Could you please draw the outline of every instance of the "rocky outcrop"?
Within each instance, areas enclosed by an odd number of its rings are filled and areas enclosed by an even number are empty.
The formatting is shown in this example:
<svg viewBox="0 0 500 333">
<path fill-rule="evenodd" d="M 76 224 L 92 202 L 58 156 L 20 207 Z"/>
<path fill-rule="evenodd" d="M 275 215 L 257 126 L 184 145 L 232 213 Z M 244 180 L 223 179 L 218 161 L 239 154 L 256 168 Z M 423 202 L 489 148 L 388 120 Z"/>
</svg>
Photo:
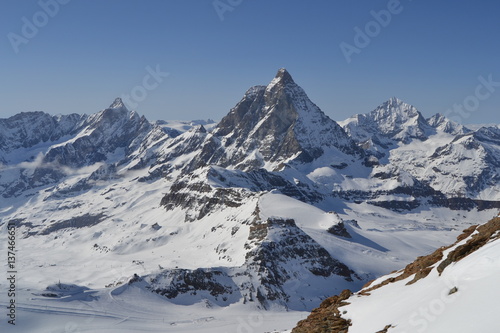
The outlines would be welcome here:
<svg viewBox="0 0 500 333">
<path fill-rule="evenodd" d="M 370 297 L 372 291 L 382 289 L 387 285 L 414 277 L 405 284 L 407 286 L 415 284 L 419 281 L 426 278 L 432 270 L 436 270 L 440 275 L 451 264 L 462 260 L 487 244 L 496 241 L 500 238 L 500 217 L 496 217 L 485 224 L 479 226 L 475 225 L 468 228 L 458 237 L 456 242 L 450 246 L 442 247 L 438 249 L 430 255 L 418 257 L 415 261 L 408 265 L 402 270 L 397 272 L 393 272 L 389 278 L 385 279 L 379 279 L 377 284 L 370 282 L 365 285 L 360 292 L 351 295 L 350 291 L 346 290 L 338 296 L 334 296 L 326 300 L 304 320 L 300 321 L 291 333 L 312 332 L 347 333 L 352 322 L 348 319 L 342 318 L 342 313 L 340 307 L 348 305 L 350 297 Z M 455 286 L 449 290 L 448 296 L 456 293 L 460 290 Z M 393 326 L 390 324 L 379 332 L 386 332 Z M 448 252 L 445 259 L 443 254 L 446 250 Z M 374 303 L 372 307 L 376 308 L 378 304 Z"/>
<path fill-rule="evenodd" d="M 260 307 L 267 309 L 274 306 L 297 310 L 309 309 L 325 296 L 324 291 L 320 291 L 320 297 L 311 295 L 317 294 L 313 281 L 330 281 L 334 289 L 334 280 L 341 279 L 350 282 L 361 279 L 348 267 L 333 257 L 322 247 L 296 225 L 293 219 L 270 218 L 265 221 L 254 220 L 251 225 L 247 243 L 245 247 L 248 251 L 243 266 L 219 268 L 201 268 L 193 270 L 179 269 L 167 269 L 158 274 L 153 274 L 142 278 L 148 283 L 146 289 L 167 297 L 174 303 L 193 304 L 204 299 L 211 303 L 223 306 L 238 302 L 254 302 Z"/>
<path fill-rule="evenodd" d="M 457 247 L 457 248 L 450 252 L 448 254 L 445 260 L 441 262 L 437 268 L 437 270 L 440 274 L 452 263 L 457 262 L 472 253 L 476 251 L 489 242 L 493 241 L 500 238 L 500 218 L 497 217 L 486 224 L 467 230 L 467 233 L 476 231 L 466 243 Z"/>
<path fill-rule="evenodd" d="M 350 304 L 346 301 L 352 294 L 350 290 L 345 290 L 337 296 L 334 296 L 324 300 L 318 308 L 314 309 L 307 319 L 300 321 L 292 331 L 292 333 L 347 333 L 350 325 L 351 325 L 349 320 L 342 318 L 341 313 L 341 307 Z"/>
</svg>

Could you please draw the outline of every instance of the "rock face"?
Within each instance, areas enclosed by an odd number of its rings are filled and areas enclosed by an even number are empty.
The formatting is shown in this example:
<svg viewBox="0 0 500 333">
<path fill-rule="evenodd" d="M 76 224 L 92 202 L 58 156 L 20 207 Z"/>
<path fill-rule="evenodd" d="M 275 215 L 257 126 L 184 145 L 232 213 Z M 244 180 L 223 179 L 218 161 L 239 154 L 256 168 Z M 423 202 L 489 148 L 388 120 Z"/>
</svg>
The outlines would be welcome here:
<svg viewBox="0 0 500 333">
<path fill-rule="evenodd" d="M 325 291 L 318 288 L 313 283 L 322 284 L 341 279 L 348 282 L 355 280 L 360 281 L 359 277 L 343 263 L 333 257 L 322 247 L 296 225 L 293 219 L 269 218 L 265 222 L 257 219 L 251 224 L 249 235 L 245 247 L 250 250 L 246 253 L 244 264 L 236 267 L 216 268 L 201 268 L 193 270 L 177 269 L 169 269 L 157 274 L 150 275 L 146 280 L 150 284 L 145 288 L 166 297 L 176 304 L 192 304 L 203 299 L 223 307 L 239 301 L 255 303 L 266 309 L 277 306 L 292 310 L 307 308 L 325 296 Z"/>
<path fill-rule="evenodd" d="M 28 149 L 48 143 L 52 144 L 56 143 L 64 137 L 77 133 L 81 128 L 87 117 L 86 115 L 73 114 L 62 116 L 51 116 L 43 112 L 38 111 L 36 112 L 24 112 L 6 119 L 0 119 L 0 162 L 6 164 L 17 163 L 22 161 L 26 157 L 34 160 L 38 153 L 35 149 L 30 156 L 25 156 L 20 154 L 20 150 L 24 149 Z"/>
<path fill-rule="evenodd" d="M 140 117 L 137 113 L 128 111 L 119 97 L 106 109 L 96 114 L 89 116 L 82 125 L 82 128 L 75 139 L 60 145 L 52 146 L 45 155 L 44 162 L 55 163 L 72 167 L 80 167 L 108 160 L 108 155 L 113 153 L 118 149 L 124 149 L 124 157 L 129 155 L 138 148 L 147 134 L 151 131 L 153 126 L 143 117 Z"/>
<path fill-rule="evenodd" d="M 346 154 L 363 155 L 361 151 L 339 125 L 328 117 L 313 103 L 309 99 L 305 93 L 293 80 L 290 74 L 284 69 L 280 69 L 275 77 L 268 86 L 256 86 L 249 89 L 243 98 L 219 123 L 213 133 L 219 140 L 224 153 L 219 155 L 213 154 L 213 150 L 205 150 L 199 158 L 203 161 L 225 167 L 231 165 L 243 170 L 250 170 L 263 167 L 268 163 L 278 168 L 281 163 L 292 160 L 304 163 L 310 162 L 324 154 L 325 149 L 335 149 Z"/>
<path fill-rule="evenodd" d="M 157 126 L 151 124 L 144 118 L 126 109 L 121 100 L 117 98 L 108 108 L 90 116 L 73 114 L 66 116 L 51 116 L 42 112 L 22 113 L 7 119 L 0 120 L 0 161 L 11 166 L 8 172 L 16 175 L 5 177 L 8 181 L 0 183 L 0 190 L 4 198 L 19 196 L 22 192 L 38 188 L 45 185 L 54 184 L 62 181 L 71 169 L 76 169 L 102 163 L 108 164 L 112 168 L 117 164 L 124 164 L 134 160 L 137 164 L 151 142 L 161 142 L 168 139 L 168 135 Z"/>
</svg>

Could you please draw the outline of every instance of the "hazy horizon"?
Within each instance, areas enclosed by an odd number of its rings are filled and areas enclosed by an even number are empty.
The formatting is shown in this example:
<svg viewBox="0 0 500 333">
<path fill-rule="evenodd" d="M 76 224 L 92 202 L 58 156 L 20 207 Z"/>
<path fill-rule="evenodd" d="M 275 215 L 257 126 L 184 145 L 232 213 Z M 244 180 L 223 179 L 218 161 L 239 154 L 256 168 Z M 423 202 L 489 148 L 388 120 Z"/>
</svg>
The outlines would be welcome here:
<svg viewBox="0 0 500 333">
<path fill-rule="evenodd" d="M 313 101 L 332 119 L 341 121 L 357 113 L 367 113 L 393 96 L 413 105 L 427 117 L 440 112 L 461 123 L 494 123 L 500 100 L 500 75 L 497 57 L 500 47 L 493 39 L 500 31 L 498 16 L 500 4 L 493 1 L 439 2 L 401 0 L 342 2 L 318 1 L 312 4 L 296 0 L 271 2 L 235 0 L 183 1 L 116 1 L 41 0 L 5 3 L 0 22 L 2 58 L 3 98 L 0 107 L 0 119 L 25 111 L 41 110 L 51 114 L 94 113 L 106 107 L 117 97 L 133 96 L 127 106 L 151 120 L 222 118 L 241 98 L 250 86 L 268 84 L 279 68 L 285 67 Z"/>
</svg>

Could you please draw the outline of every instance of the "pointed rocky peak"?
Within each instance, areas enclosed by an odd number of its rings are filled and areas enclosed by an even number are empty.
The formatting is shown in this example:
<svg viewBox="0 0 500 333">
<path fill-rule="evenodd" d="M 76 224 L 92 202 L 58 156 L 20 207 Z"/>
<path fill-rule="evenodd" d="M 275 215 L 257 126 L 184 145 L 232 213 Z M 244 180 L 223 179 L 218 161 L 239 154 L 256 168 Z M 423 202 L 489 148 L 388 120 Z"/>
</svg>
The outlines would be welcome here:
<svg viewBox="0 0 500 333">
<path fill-rule="evenodd" d="M 139 116 L 134 112 L 130 112 L 124 104 L 121 98 L 116 98 L 113 102 L 109 107 L 91 115 L 87 120 L 87 125 L 93 128 L 100 126 L 103 124 L 115 125 L 126 122 L 130 119 L 135 118 L 139 119 Z"/>
<path fill-rule="evenodd" d="M 129 119 L 138 118 L 134 120 L 137 120 L 140 118 L 135 111 L 129 111 L 123 102 L 121 98 L 117 97 L 109 107 L 95 114 L 95 117 L 91 117 L 94 122 L 116 122 L 120 121 L 127 122 Z"/>
<path fill-rule="evenodd" d="M 355 141 L 360 142 L 364 142 L 371 139 L 378 141 L 383 137 L 390 140 L 394 140 L 406 143 L 410 142 L 414 138 L 422 140 L 426 140 L 429 136 L 437 131 L 430 126 L 420 112 L 413 106 L 395 97 L 393 97 L 388 100 L 369 113 L 356 115 L 340 123 Z"/>
<path fill-rule="evenodd" d="M 338 124 L 323 113 L 308 97 L 302 88 L 295 83 L 288 72 L 283 67 L 278 72 L 270 84 L 265 87 L 257 86 L 249 89 L 241 101 L 219 123 L 213 132 L 230 151 L 235 153 L 230 156 L 231 162 L 234 166 L 243 161 L 254 166 L 262 167 L 267 162 L 278 163 L 292 158 L 302 162 L 309 162 L 321 156 L 326 148 L 338 149 L 347 154 L 356 154 L 355 144 Z M 253 151 L 255 159 L 246 155 Z"/>
<path fill-rule="evenodd" d="M 465 134 L 471 132 L 471 130 L 458 123 L 455 122 L 447 118 L 443 115 L 438 113 L 427 119 L 429 125 L 437 129 L 453 135 Z"/>
<path fill-rule="evenodd" d="M 420 115 L 420 113 L 414 106 L 410 105 L 395 97 L 391 97 L 390 99 L 385 102 L 375 109 L 372 113 L 377 119 L 382 119 L 388 117 L 397 121 L 403 121 Z"/>
<path fill-rule="evenodd" d="M 292 77 L 288 71 L 284 68 L 280 68 L 277 73 L 276 75 L 266 88 L 267 93 L 268 92 L 275 93 L 280 90 L 286 87 L 291 88 L 298 88 L 300 91 L 300 93 L 305 95 L 302 90 L 294 81 Z"/>
<path fill-rule="evenodd" d="M 200 124 L 192 127 L 188 132 L 197 133 L 203 133 L 201 134 L 207 133 L 207 131 L 205 127 L 201 124 Z"/>
<path fill-rule="evenodd" d="M 121 98 L 117 97 L 114 101 L 109 107 L 108 109 L 123 109 L 127 111 L 129 111 L 128 110 L 124 104 Z"/>
<path fill-rule="evenodd" d="M 443 115 L 441 113 L 437 113 L 431 117 L 427 119 L 428 122 L 431 126 L 436 127 L 443 123 L 447 121 L 447 118 Z"/>
<path fill-rule="evenodd" d="M 285 68 L 280 68 L 277 73 L 275 77 L 275 79 L 285 84 L 288 83 L 294 83 L 294 82 L 291 75 L 289 73 Z"/>
<path fill-rule="evenodd" d="M 109 107 L 98 112 L 90 115 L 82 122 L 82 129 L 85 131 L 80 134 L 80 138 L 88 135 L 92 135 L 100 140 L 107 140 L 111 143 L 120 145 L 127 142 L 128 138 L 131 140 L 134 135 L 143 134 L 149 131 L 152 127 L 151 123 L 148 122 L 146 118 L 140 116 L 134 111 L 129 111 L 123 102 L 121 98 L 116 98 Z M 120 139 L 113 141 L 115 137 L 120 137 Z"/>
<path fill-rule="evenodd" d="M 427 122 L 420 112 L 413 106 L 395 97 L 392 97 L 369 114 L 369 120 L 377 123 L 378 130 L 383 134 L 392 137 L 397 140 L 405 142 L 409 141 L 410 138 L 417 138 L 423 140 L 425 140 L 429 134 L 435 131 Z"/>
<path fill-rule="evenodd" d="M 396 105 L 396 106 L 398 105 L 407 104 L 405 103 L 401 100 L 398 98 L 394 96 L 390 98 L 388 99 L 390 100 L 386 101 L 387 104 Z"/>
</svg>

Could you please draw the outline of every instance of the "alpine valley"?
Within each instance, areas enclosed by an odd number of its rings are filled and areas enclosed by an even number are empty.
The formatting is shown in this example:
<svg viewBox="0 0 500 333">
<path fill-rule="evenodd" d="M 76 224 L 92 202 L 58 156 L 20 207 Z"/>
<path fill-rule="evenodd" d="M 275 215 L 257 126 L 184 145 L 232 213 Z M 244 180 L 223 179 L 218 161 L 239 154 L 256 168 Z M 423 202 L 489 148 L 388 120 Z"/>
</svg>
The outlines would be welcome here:
<svg viewBox="0 0 500 333">
<path fill-rule="evenodd" d="M 51 115 L 44 112 L 24 112 L 0 121 L 0 205 L 2 257 L 7 257 L 8 225 L 15 225 L 16 235 L 16 326 L 11 326 L 2 312 L 1 332 L 36 332 L 280 332 L 290 329 L 326 299 L 346 289 L 357 292 L 369 281 L 403 268 L 416 258 L 453 243 L 465 228 L 486 222 L 498 214 L 500 206 L 500 125 L 471 130 L 438 114 L 426 119 L 416 108 L 394 97 L 369 112 L 338 122 L 330 120 L 282 68 L 267 86 L 252 86 L 221 121 L 151 121 L 126 108 L 119 97 L 105 110 L 92 114 Z M 9 281 L 1 278 L 1 308 L 9 307 Z M 365 311 L 362 300 L 349 307 Z M 4 259 L 4 271 L 12 270 Z"/>
</svg>

